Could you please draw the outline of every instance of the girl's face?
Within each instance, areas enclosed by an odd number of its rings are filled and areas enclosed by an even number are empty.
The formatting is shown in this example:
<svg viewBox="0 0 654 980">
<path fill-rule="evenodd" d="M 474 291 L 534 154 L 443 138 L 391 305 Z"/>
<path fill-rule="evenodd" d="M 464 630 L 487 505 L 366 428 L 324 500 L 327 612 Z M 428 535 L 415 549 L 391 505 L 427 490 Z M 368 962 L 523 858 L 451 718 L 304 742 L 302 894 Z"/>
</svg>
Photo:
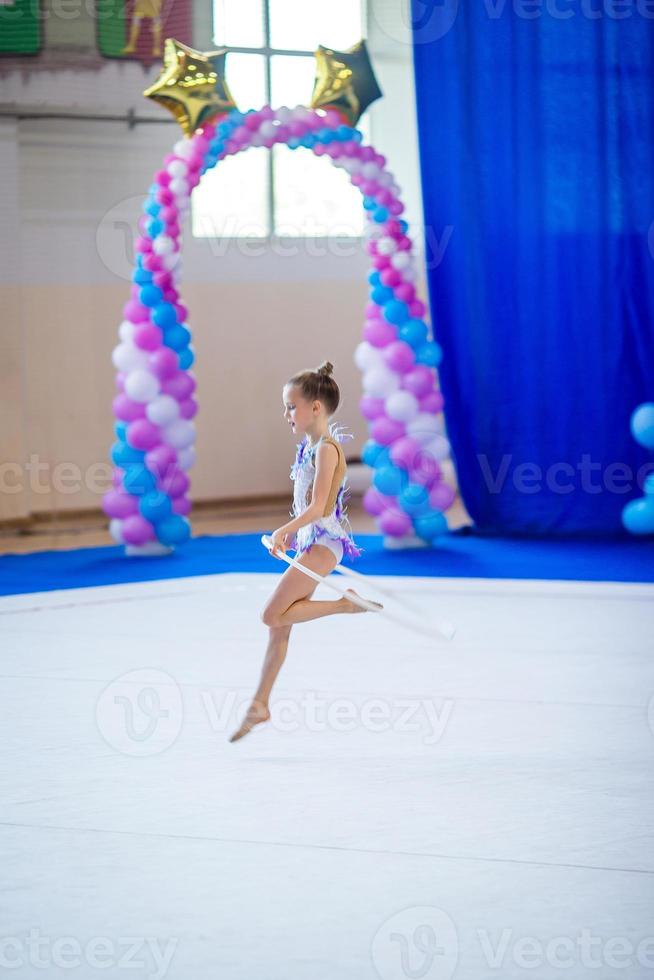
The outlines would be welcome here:
<svg viewBox="0 0 654 980">
<path fill-rule="evenodd" d="M 285 421 L 290 425 L 293 433 L 300 434 L 306 433 L 307 429 L 315 419 L 315 415 L 312 403 L 305 399 L 302 395 L 300 389 L 294 386 L 285 386 L 283 390 L 284 416 Z"/>
</svg>

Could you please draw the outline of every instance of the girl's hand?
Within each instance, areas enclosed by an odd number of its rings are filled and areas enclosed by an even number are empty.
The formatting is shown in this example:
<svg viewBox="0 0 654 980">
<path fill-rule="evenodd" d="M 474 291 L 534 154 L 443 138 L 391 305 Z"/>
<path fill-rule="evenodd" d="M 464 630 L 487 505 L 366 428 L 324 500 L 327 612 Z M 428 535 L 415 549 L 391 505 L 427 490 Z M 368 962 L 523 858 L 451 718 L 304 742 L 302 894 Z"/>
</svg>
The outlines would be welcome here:
<svg viewBox="0 0 654 980">
<path fill-rule="evenodd" d="M 271 536 L 271 545 L 270 552 L 274 555 L 276 550 L 281 550 L 284 554 L 290 546 L 290 535 L 281 529 L 276 529 Z M 279 557 L 276 554 L 275 557 Z"/>
</svg>

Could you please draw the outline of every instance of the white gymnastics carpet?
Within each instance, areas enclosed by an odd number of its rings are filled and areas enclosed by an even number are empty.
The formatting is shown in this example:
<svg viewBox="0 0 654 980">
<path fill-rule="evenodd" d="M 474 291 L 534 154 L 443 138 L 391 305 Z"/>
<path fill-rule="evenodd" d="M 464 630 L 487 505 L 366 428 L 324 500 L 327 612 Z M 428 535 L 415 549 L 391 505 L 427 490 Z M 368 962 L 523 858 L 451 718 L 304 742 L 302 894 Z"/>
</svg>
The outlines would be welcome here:
<svg viewBox="0 0 654 980">
<path fill-rule="evenodd" d="M 3 881 L 0 974 L 18 978 L 168 978 L 172 980 L 451 980 L 654 977 L 654 706 L 654 585 L 384 577 L 383 582 L 416 597 L 423 623 L 441 613 L 459 626 L 453 642 L 430 641 L 375 614 L 330 617 L 293 628 L 287 660 L 274 692 L 273 721 L 234 745 L 227 742 L 258 679 L 267 633 L 258 615 L 278 575 L 241 573 L 12 596 L 0 600 L 3 688 L 0 823 Z M 322 585 L 314 598 L 333 598 Z"/>
</svg>

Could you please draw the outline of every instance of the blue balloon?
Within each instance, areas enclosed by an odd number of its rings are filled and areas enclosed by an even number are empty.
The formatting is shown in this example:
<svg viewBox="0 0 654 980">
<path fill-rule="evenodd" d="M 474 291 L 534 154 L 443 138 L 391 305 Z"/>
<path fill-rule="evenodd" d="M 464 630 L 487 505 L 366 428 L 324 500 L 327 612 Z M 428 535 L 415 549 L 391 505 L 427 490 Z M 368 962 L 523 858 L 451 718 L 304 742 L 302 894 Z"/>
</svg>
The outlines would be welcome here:
<svg viewBox="0 0 654 980">
<path fill-rule="evenodd" d="M 372 270 L 368 275 L 368 280 L 369 284 L 375 287 L 379 285 L 381 280 L 380 279 L 380 272 L 377 270 Z"/>
<path fill-rule="evenodd" d="M 405 302 L 394 299 L 390 299 L 385 305 L 382 312 L 384 317 L 388 322 L 399 326 L 405 323 L 409 318 L 408 306 Z"/>
<path fill-rule="evenodd" d="M 400 219 L 399 222 L 400 227 L 403 234 L 407 232 L 409 227 L 408 222 L 404 219 Z"/>
<path fill-rule="evenodd" d="M 333 140 L 332 131 L 330 128 L 325 127 L 315 131 L 315 135 L 319 142 L 328 143 Z"/>
<path fill-rule="evenodd" d="M 394 295 L 392 288 L 383 286 L 377 286 L 371 291 L 370 296 L 371 300 L 379 306 L 383 306 L 393 299 Z"/>
<path fill-rule="evenodd" d="M 413 519 L 413 526 L 417 535 L 425 540 L 430 542 L 442 534 L 447 533 L 448 529 L 447 521 L 443 514 L 439 511 L 433 511 L 425 515 L 418 516 Z"/>
<path fill-rule="evenodd" d="M 286 145 L 292 150 L 297 149 L 301 144 L 301 140 L 297 137 L 290 137 L 288 140 Z"/>
<path fill-rule="evenodd" d="M 180 370 L 188 370 L 193 364 L 195 360 L 195 356 L 193 351 L 190 347 L 186 347 L 178 352 L 178 359 Z"/>
<path fill-rule="evenodd" d="M 164 343 L 174 350 L 179 352 L 188 346 L 191 339 L 191 333 L 185 326 L 178 324 L 164 331 Z"/>
<path fill-rule="evenodd" d="M 384 495 L 393 496 L 400 494 L 407 482 L 406 472 L 393 464 L 376 468 L 373 477 L 373 484 L 378 491 Z"/>
<path fill-rule="evenodd" d="M 379 458 L 387 448 L 373 440 L 367 440 L 362 449 L 361 457 L 363 462 L 370 467 L 375 467 Z"/>
<path fill-rule="evenodd" d="M 114 464 L 119 467 L 125 468 L 133 464 L 139 464 L 144 460 L 145 452 L 134 448 L 125 441 L 117 442 L 112 446 L 110 455 Z"/>
<path fill-rule="evenodd" d="M 307 148 L 311 148 L 316 145 L 317 140 L 313 133 L 305 133 L 301 138 L 301 145 Z"/>
<path fill-rule="evenodd" d="M 139 296 L 141 304 L 148 307 L 155 307 L 160 303 L 163 297 L 162 291 L 159 287 L 152 285 L 145 285 L 140 291 Z"/>
<path fill-rule="evenodd" d="M 135 495 L 141 496 L 154 490 L 156 485 L 156 481 L 154 476 L 143 463 L 135 463 L 127 466 L 123 479 L 123 483 L 126 491 Z"/>
<path fill-rule="evenodd" d="M 427 341 L 418 348 L 416 352 L 416 362 L 431 367 L 435 367 L 439 365 L 442 359 L 442 350 L 439 344 L 432 341 Z"/>
<path fill-rule="evenodd" d="M 159 541 L 164 544 L 170 546 L 184 543 L 190 536 L 190 527 L 189 522 L 179 515 L 174 514 L 157 524 L 156 529 L 156 533 Z"/>
<path fill-rule="evenodd" d="M 351 133 L 351 138 L 354 142 L 361 143 L 363 139 L 363 133 L 359 130 L 353 129 Z"/>
<path fill-rule="evenodd" d="M 161 209 L 161 205 L 155 201 L 147 200 L 143 207 L 143 212 L 156 218 Z"/>
<path fill-rule="evenodd" d="M 153 273 L 140 267 L 135 270 L 132 278 L 134 283 L 141 285 L 149 284 L 152 281 Z"/>
<path fill-rule="evenodd" d="M 622 522 L 627 531 L 633 534 L 654 534 L 654 499 L 650 496 L 631 501 L 625 506 L 622 512 Z"/>
<path fill-rule="evenodd" d="M 352 131 L 351 127 L 343 124 L 338 127 L 335 131 L 335 133 L 339 141 L 349 141 L 351 138 Z"/>
<path fill-rule="evenodd" d="M 654 496 L 654 472 L 651 472 L 646 478 L 643 485 L 643 489 L 646 496 Z"/>
<path fill-rule="evenodd" d="M 400 327 L 399 334 L 399 338 L 407 343 L 413 348 L 417 350 L 426 342 L 428 335 L 428 330 L 426 324 L 421 319 L 412 318 Z"/>
<path fill-rule="evenodd" d="M 139 509 L 142 516 L 154 524 L 165 520 L 171 516 L 172 512 L 172 505 L 170 497 L 161 491 L 155 490 L 147 493 L 142 496 L 139 501 Z"/>
<path fill-rule="evenodd" d="M 381 223 L 387 220 L 389 216 L 388 208 L 383 207 L 378 207 L 374 212 L 372 216 L 374 221 Z"/>
<path fill-rule="evenodd" d="M 427 490 L 423 485 L 415 483 L 409 483 L 399 495 L 398 502 L 401 508 L 408 514 L 415 517 L 421 516 L 428 513 L 430 509 L 429 498 L 429 494 Z"/>
<path fill-rule="evenodd" d="M 126 421 L 119 420 L 114 423 L 114 431 L 118 440 L 123 443 L 126 442 L 126 436 L 128 424 Z"/>
<path fill-rule="evenodd" d="M 368 210 L 372 210 L 376 208 L 377 204 L 376 200 L 372 197 L 368 196 L 363 196 L 363 205 L 364 209 Z"/>
<path fill-rule="evenodd" d="M 161 303 L 155 307 L 152 313 L 152 321 L 158 326 L 162 328 L 173 327 L 177 322 L 177 314 L 172 304 L 168 303 Z"/>
<path fill-rule="evenodd" d="M 163 222 L 155 218 L 148 222 L 147 227 L 147 232 L 150 238 L 154 238 L 163 232 L 165 226 Z"/>
<path fill-rule="evenodd" d="M 647 449 L 654 450 L 654 402 L 640 404 L 636 409 L 631 416 L 631 431 L 634 438 L 640 445 Z"/>
</svg>

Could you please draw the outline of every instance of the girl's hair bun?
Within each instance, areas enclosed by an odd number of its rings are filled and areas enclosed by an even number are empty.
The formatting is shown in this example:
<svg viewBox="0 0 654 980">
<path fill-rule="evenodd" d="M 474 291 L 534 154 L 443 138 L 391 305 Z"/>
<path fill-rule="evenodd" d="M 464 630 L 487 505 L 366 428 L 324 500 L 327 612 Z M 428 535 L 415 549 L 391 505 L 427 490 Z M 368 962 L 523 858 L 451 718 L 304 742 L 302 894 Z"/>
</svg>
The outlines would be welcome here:
<svg viewBox="0 0 654 980">
<path fill-rule="evenodd" d="M 331 376 L 333 372 L 333 364 L 328 361 L 324 361 L 317 369 L 317 373 L 322 375 Z"/>
</svg>

